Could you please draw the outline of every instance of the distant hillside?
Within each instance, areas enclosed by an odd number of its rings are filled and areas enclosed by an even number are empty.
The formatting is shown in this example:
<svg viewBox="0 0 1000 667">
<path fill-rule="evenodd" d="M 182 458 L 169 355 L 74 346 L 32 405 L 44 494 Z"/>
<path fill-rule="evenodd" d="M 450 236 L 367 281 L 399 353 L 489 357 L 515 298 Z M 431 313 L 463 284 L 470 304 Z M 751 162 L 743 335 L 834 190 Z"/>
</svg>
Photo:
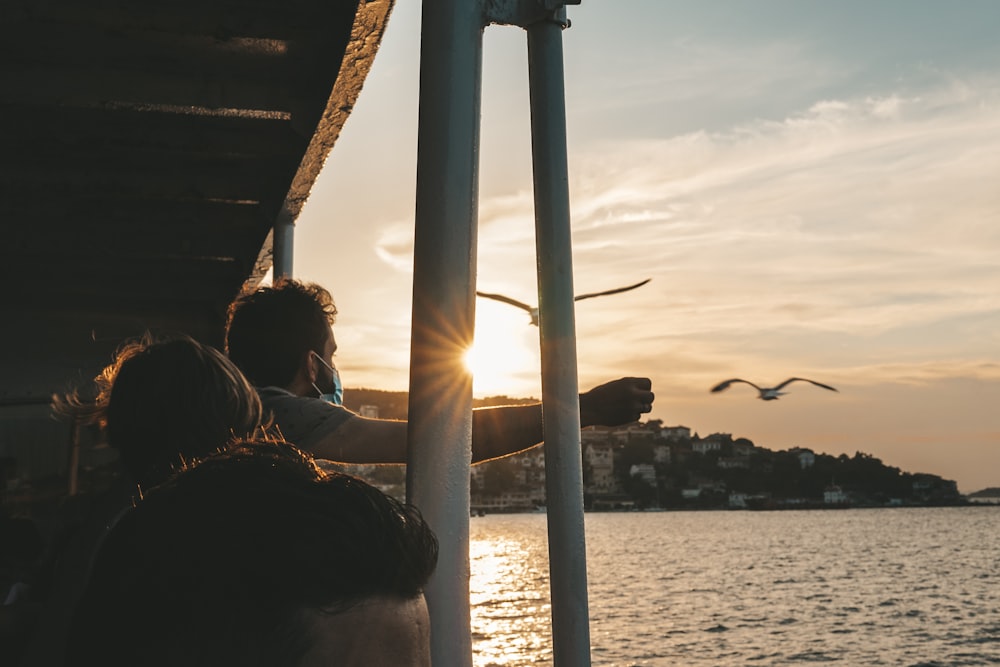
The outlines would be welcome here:
<svg viewBox="0 0 1000 667">
<path fill-rule="evenodd" d="M 347 388 L 344 393 L 344 406 L 355 412 L 360 412 L 362 406 L 371 405 L 378 407 L 378 417 L 385 419 L 395 419 L 406 420 L 408 413 L 408 392 L 402 391 L 387 391 L 365 388 Z M 473 400 L 473 408 L 507 405 L 519 405 L 537 403 L 539 399 L 529 398 L 514 398 L 506 396 L 493 396 Z"/>
<path fill-rule="evenodd" d="M 748 439 L 721 432 L 702 437 L 683 426 L 664 427 L 661 419 L 609 428 L 595 427 L 582 431 L 583 478 L 585 506 L 591 509 L 659 508 L 664 509 L 805 509 L 812 508 L 962 505 L 968 503 L 958 492 L 956 482 L 933 474 L 904 472 L 867 453 L 829 455 L 798 447 L 778 452 L 755 444 Z M 473 467 L 473 505 L 487 511 L 514 511 L 545 503 L 544 459 L 535 449 Z"/>
<path fill-rule="evenodd" d="M 1000 487 L 990 487 L 973 493 L 968 494 L 968 498 L 1000 498 Z"/>
<path fill-rule="evenodd" d="M 408 411 L 408 392 L 397 392 L 363 388 L 356 389 L 346 388 L 344 394 L 344 406 L 355 412 L 360 412 L 362 406 L 373 405 L 378 408 L 378 417 L 385 419 L 395 419 L 406 420 Z"/>
<path fill-rule="evenodd" d="M 746 498 L 743 502 L 767 508 L 821 506 L 835 488 L 839 502 L 862 506 L 953 504 L 961 501 L 955 482 L 935 475 L 905 472 L 863 452 L 833 456 L 798 448 L 775 452 L 743 438 L 725 434 L 713 434 L 703 438 L 683 427 L 665 427 L 661 420 L 592 431 L 584 441 L 591 447 L 603 441 L 611 456 L 602 462 L 589 460 L 584 452 L 585 495 L 591 503 L 605 498 L 624 499 L 638 507 L 703 509 L 733 507 L 731 496 Z M 526 465 L 517 455 L 475 467 L 486 476 L 474 482 L 477 493 L 500 497 L 506 492 L 544 499 L 543 474 L 531 474 L 537 452 L 528 451 L 523 456 L 531 460 Z M 363 406 L 375 406 L 380 419 L 407 419 L 408 392 L 358 388 L 345 390 L 345 407 L 360 413 Z M 537 403 L 537 399 L 496 396 L 473 400 L 474 407 Z M 969 496 L 986 498 L 1000 497 L 1000 488 L 993 487 Z"/>
</svg>

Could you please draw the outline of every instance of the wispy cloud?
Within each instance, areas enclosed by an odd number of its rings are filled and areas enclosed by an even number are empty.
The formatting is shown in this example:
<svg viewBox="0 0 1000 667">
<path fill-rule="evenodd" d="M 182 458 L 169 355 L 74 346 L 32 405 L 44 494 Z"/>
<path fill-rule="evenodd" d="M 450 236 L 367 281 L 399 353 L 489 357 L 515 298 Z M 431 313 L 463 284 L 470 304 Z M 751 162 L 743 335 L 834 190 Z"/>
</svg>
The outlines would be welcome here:
<svg viewBox="0 0 1000 667">
<path fill-rule="evenodd" d="M 574 168 L 573 194 L 577 265 L 629 266 L 640 271 L 682 273 L 697 283 L 718 285 L 717 298 L 756 303 L 780 289 L 782 301 L 796 301 L 796 292 L 847 313 L 848 305 L 867 300 L 873 288 L 882 294 L 977 295 L 986 290 L 1000 229 L 996 222 L 1000 206 L 987 177 L 1000 167 L 1000 116 L 997 112 L 997 83 L 970 98 L 968 88 L 933 91 L 924 97 L 904 99 L 898 96 L 819 102 L 800 114 L 778 121 L 763 121 L 715 134 L 701 132 L 673 138 L 595 146 Z M 935 297 L 933 308 L 956 308 Z M 484 215 L 487 230 L 495 223 Z"/>
<path fill-rule="evenodd" d="M 576 284 L 579 291 L 653 277 L 651 285 L 624 296 L 577 305 L 580 356 L 592 381 L 623 371 L 656 374 L 666 385 L 701 386 L 732 369 L 803 372 L 812 369 L 852 383 L 930 382 L 945 377 L 995 378 L 1000 310 L 1000 271 L 994 259 L 1000 244 L 1000 204 L 988 175 L 1000 170 L 1000 81 L 980 80 L 966 84 L 955 82 L 907 96 L 891 93 L 854 99 L 820 100 L 788 118 L 750 122 L 720 133 L 697 132 L 669 138 L 595 144 L 586 149 L 572 168 Z M 480 239 L 480 280 L 529 301 L 534 290 L 533 228 L 530 196 L 523 194 L 483 203 Z M 648 350 L 645 368 L 636 368 L 637 351 Z"/>
<path fill-rule="evenodd" d="M 1000 203 L 988 176 L 1000 170 L 1000 80 L 950 81 L 931 90 L 847 99 L 822 99 L 782 119 L 750 121 L 722 132 L 698 132 L 657 139 L 595 143 L 580 151 L 571 169 L 576 285 L 581 292 L 653 277 L 651 285 L 625 296 L 578 305 L 581 358 L 587 359 L 588 379 L 606 378 L 644 346 L 650 350 L 648 374 L 677 375 L 680 383 L 704 383 L 728 367 L 769 368 L 778 357 L 815 366 L 816 349 L 823 349 L 832 374 L 866 382 L 919 381 L 942 374 L 994 378 L 987 349 L 1000 316 L 1000 271 L 994 259 L 1000 243 Z M 500 197 L 484 198 L 480 205 L 480 286 L 532 302 L 535 289 L 534 227 L 531 192 L 519 191 Z M 375 252 L 394 271 L 412 271 L 412 221 L 402 220 L 383 229 Z"/>
<path fill-rule="evenodd" d="M 569 95 L 585 96 L 588 90 L 599 89 L 602 94 L 570 109 L 571 121 L 587 133 L 607 118 L 634 118 L 643 126 L 650 122 L 652 109 L 659 117 L 682 126 L 713 127 L 731 121 L 751 108 L 763 117 L 770 110 L 787 106 L 790 102 L 817 96 L 818 92 L 844 81 L 855 73 L 855 68 L 819 53 L 806 40 L 787 37 L 760 41 L 735 40 L 682 33 L 673 37 L 642 40 L 621 51 L 609 49 L 587 54 L 572 51 L 575 34 L 567 33 L 567 48 L 575 57 L 567 63 Z M 577 25 L 576 30 L 589 30 L 599 34 L 602 28 L 584 22 Z M 631 131 L 627 123 L 619 126 L 613 133 L 620 135 Z"/>
<path fill-rule="evenodd" d="M 378 258 L 389 267 L 397 271 L 405 273 L 412 273 L 414 234 L 413 221 L 398 221 L 387 224 L 383 229 L 375 245 L 375 251 Z"/>
</svg>

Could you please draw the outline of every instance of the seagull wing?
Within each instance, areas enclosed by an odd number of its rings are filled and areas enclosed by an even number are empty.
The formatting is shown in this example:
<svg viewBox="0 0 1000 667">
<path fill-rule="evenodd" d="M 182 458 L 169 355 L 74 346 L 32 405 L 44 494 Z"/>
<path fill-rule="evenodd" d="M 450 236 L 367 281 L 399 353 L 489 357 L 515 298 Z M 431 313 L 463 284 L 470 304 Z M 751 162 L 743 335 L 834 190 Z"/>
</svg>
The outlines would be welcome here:
<svg viewBox="0 0 1000 667">
<path fill-rule="evenodd" d="M 577 301 L 589 298 L 605 295 L 614 294 L 632 290 L 642 286 L 650 282 L 651 278 L 650 278 L 629 286 L 612 289 L 595 293 L 591 293 L 575 296 L 574 301 Z"/>
<path fill-rule="evenodd" d="M 534 307 L 506 296 L 499 294 L 494 294 L 477 291 L 476 294 L 480 297 L 491 299 L 506 303 L 522 309 L 531 314 L 534 309 Z"/>
<path fill-rule="evenodd" d="M 752 382 L 737 378 L 734 378 L 720 383 L 711 389 L 712 393 L 720 392 L 727 389 L 731 384 L 741 382 L 752 386 L 759 391 L 762 391 L 760 387 Z"/>
<path fill-rule="evenodd" d="M 779 390 L 789 384 L 796 381 L 804 381 L 825 389 L 833 391 L 839 391 L 831 386 L 824 384 L 805 378 L 792 377 L 788 379 L 777 386 L 774 390 Z"/>
</svg>

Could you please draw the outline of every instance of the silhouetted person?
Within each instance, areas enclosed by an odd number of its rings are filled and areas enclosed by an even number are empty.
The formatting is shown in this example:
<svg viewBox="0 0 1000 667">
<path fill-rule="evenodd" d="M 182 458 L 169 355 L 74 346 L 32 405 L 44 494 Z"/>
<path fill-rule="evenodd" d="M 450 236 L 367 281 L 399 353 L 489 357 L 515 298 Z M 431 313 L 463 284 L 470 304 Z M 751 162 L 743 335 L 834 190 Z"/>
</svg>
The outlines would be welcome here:
<svg viewBox="0 0 1000 667">
<path fill-rule="evenodd" d="M 359 667 L 429 667 L 429 622 L 422 590 L 437 563 L 437 541 L 417 512 L 354 477 L 321 472 L 303 452 L 283 443 L 249 442 L 184 469 L 166 483 L 149 491 L 116 525 L 103 544 L 71 632 L 68 667 L 179 667 L 233 665 L 244 667 L 282 667 L 336 665 Z"/>
<path fill-rule="evenodd" d="M 252 434 L 261 425 L 262 409 L 259 397 L 236 366 L 220 351 L 184 336 L 160 340 L 148 336 L 129 342 L 119 349 L 113 362 L 95 379 L 96 397 L 88 400 L 75 393 L 56 400 L 59 411 L 85 423 L 97 423 L 105 427 L 108 444 L 119 452 L 123 464 L 135 484 L 144 487 L 161 482 L 185 459 L 208 456 L 231 440 Z"/>
<path fill-rule="evenodd" d="M 405 463 L 406 457 L 407 422 L 364 418 L 329 400 L 335 399 L 340 382 L 332 361 L 337 345 L 332 328 L 338 311 L 329 292 L 319 285 L 286 279 L 241 295 L 230 305 L 226 334 L 226 353 L 259 391 L 265 411 L 270 413 L 285 438 L 320 458 L 353 463 Z M 473 463 L 516 453 L 540 443 L 543 437 L 541 404 L 476 409 L 473 413 L 472 438 Z M 599 386 L 580 395 L 581 425 L 618 425 L 638 420 L 642 413 L 650 412 L 654 397 L 649 378 L 623 378 Z"/>
<path fill-rule="evenodd" d="M 259 397 L 237 368 L 219 351 L 185 336 L 157 341 L 149 335 L 121 346 L 113 362 L 99 374 L 92 388 L 55 398 L 56 411 L 81 424 L 99 424 L 104 428 L 108 444 L 119 452 L 123 470 L 108 490 L 98 495 L 73 498 L 64 508 L 62 528 L 53 539 L 46 570 L 52 572 L 45 594 L 43 610 L 25 654 L 23 666 L 61 664 L 66 630 L 74 607 L 85 584 L 94 553 L 109 529 L 142 491 L 167 479 L 185 461 L 210 455 L 238 437 L 246 437 L 259 429 L 262 411 Z"/>
<path fill-rule="evenodd" d="M 39 574 L 38 569 L 44 546 L 42 536 L 33 520 L 8 516 L 0 505 L 0 664 L 17 664 L 25 647 L 31 631 L 37 621 L 40 606 L 37 599 L 38 592 L 34 583 Z"/>
</svg>

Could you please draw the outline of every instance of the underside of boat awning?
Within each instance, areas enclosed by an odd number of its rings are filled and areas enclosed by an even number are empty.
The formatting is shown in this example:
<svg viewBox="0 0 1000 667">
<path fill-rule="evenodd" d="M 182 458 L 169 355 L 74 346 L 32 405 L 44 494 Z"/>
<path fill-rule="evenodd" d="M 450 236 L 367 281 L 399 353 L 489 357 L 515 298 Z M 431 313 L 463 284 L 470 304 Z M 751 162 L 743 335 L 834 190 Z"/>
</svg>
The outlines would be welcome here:
<svg viewBox="0 0 1000 667">
<path fill-rule="evenodd" d="M 258 281 L 271 264 L 271 228 L 279 217 L 294 220 L 355 102 L 382 36 L 393 0 L 177 0 L 163 4 L 132 0 L 12 0 L 0 9 L 0 261 L 3 276 L 0 405 L 44 401 L 74 376 L 88 376 L 105 364 L 120 341 L 147 328 L 186 332 L 218 346 L 227 305 L 245 283 Z"/>
</svg>

